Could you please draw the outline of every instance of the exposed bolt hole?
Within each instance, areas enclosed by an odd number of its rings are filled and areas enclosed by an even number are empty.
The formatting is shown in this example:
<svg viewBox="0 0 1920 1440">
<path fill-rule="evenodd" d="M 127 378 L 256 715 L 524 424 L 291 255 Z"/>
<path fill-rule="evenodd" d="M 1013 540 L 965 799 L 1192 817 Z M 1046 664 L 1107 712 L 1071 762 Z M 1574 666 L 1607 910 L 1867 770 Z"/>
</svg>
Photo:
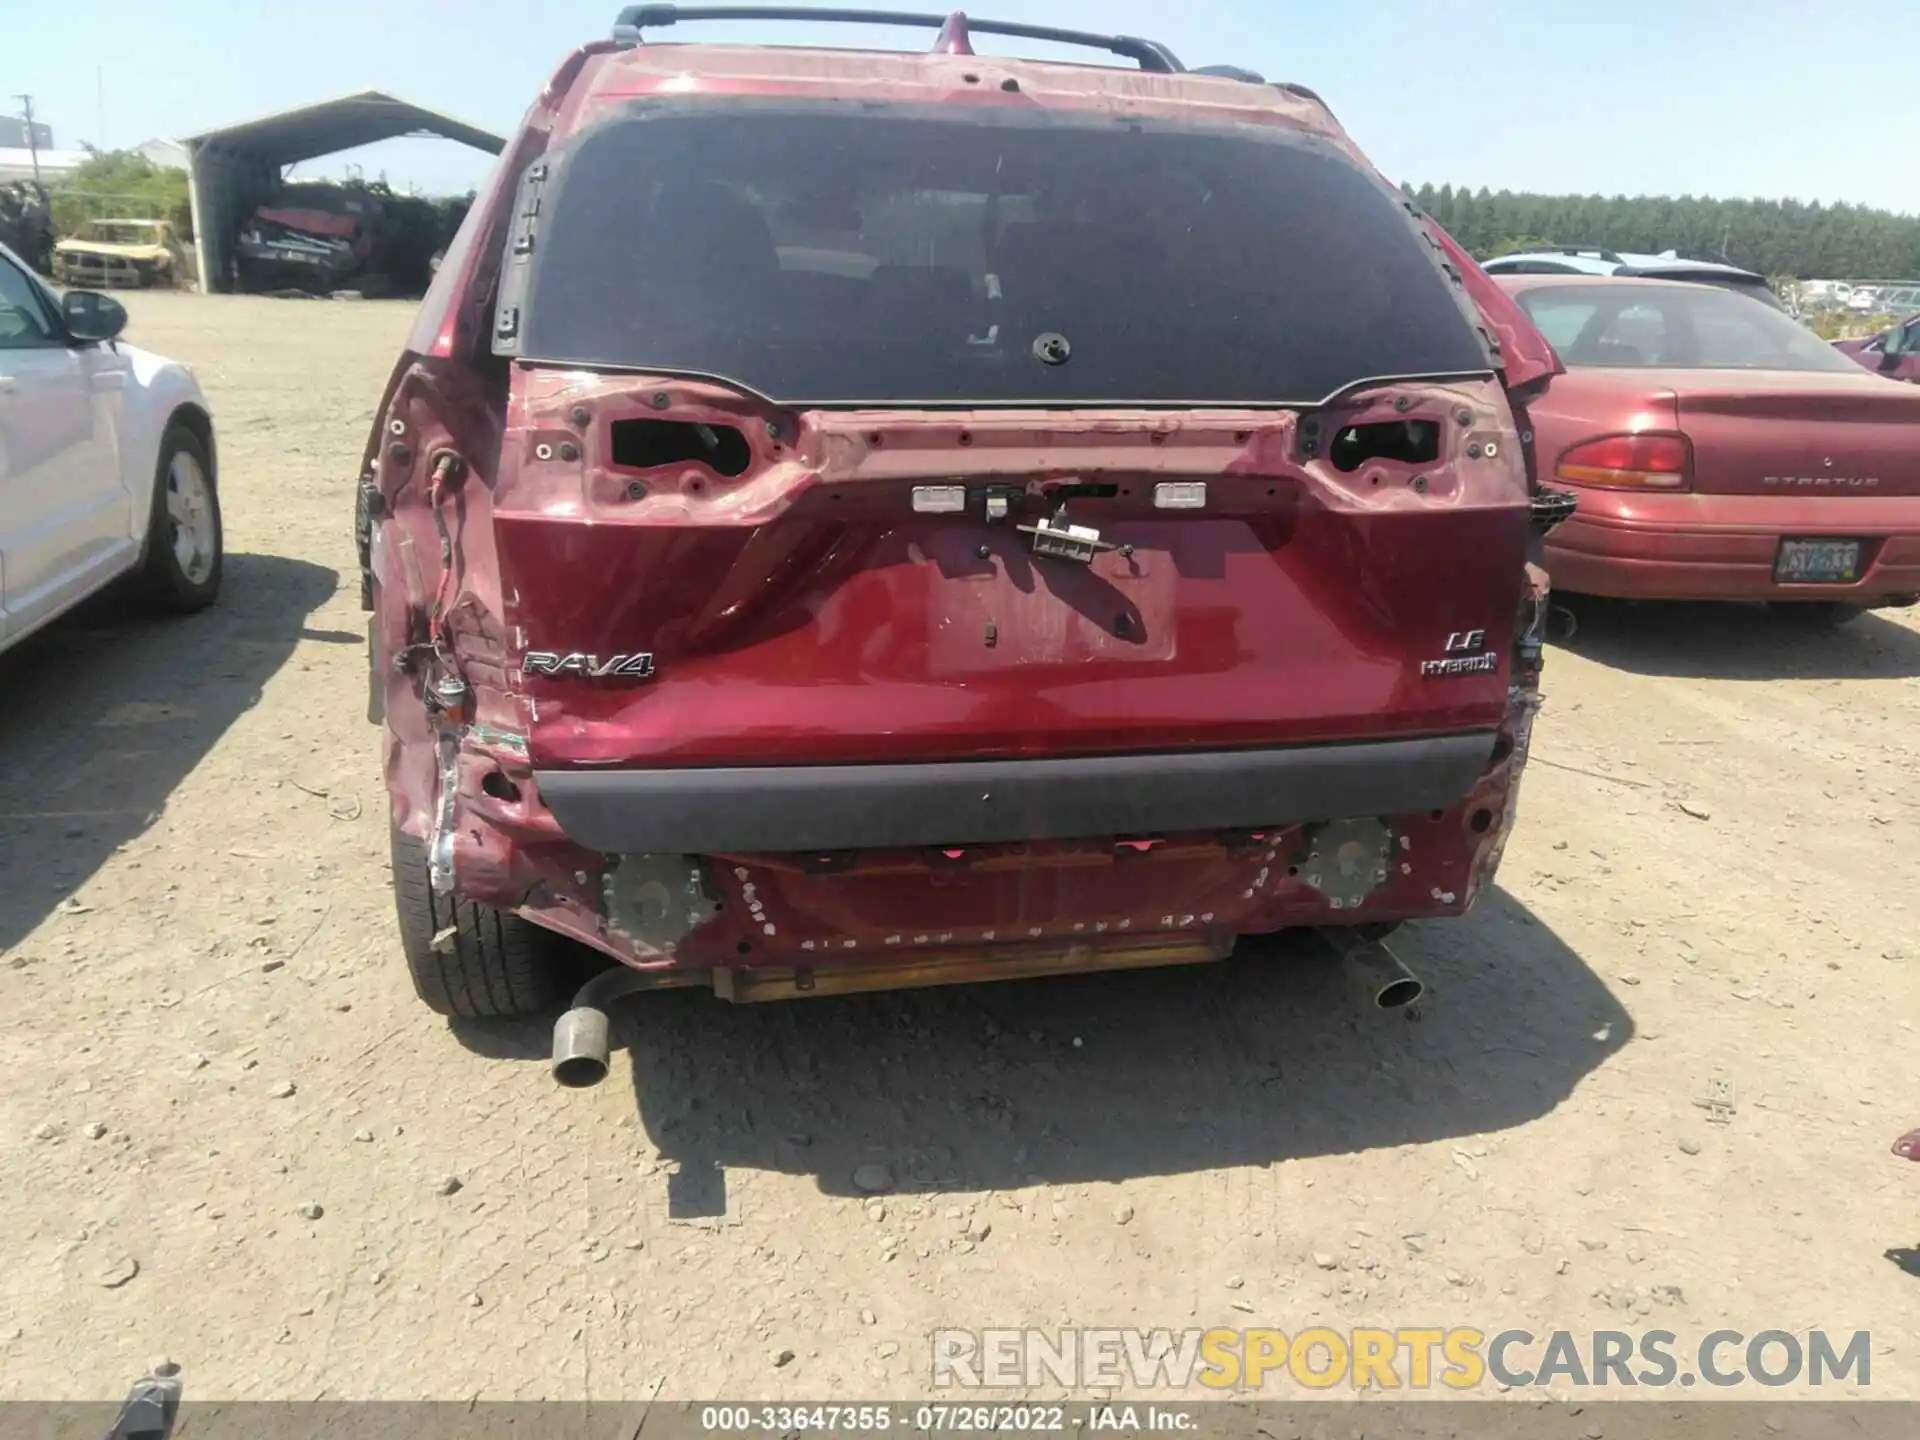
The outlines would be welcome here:
<svg viewBox="0 0 1920 1440">
<path fill-rule="evenodd" d="M 884 435 L 880 432 L 870 432 L 867 437 L 869 445 L 875 448 L 881 448 L 884 444 Z"/>
<path fill-rule="evenodd" d="M 484 774 L 481 783 L 481 787 L 484 793 L 491 797 L 508 803 L 517 802 L 520 798 L 520 791 L 517 785 L 497 769 Z"/>
<path fill-rule="evenodd" d="M 704 483 L 699 477 L 693 477 L 686 480 L 685 487 L 688 494 L 698 495 L 704 492 Z"/>
<path fill-rule="evenodd" d="M 977 84 L 980 80 L 980 76 L 973 73 L 967 73 L 962 76 L 964 83 L 970 84 Z"/>
<path fill-rule="evenodd" d="M 960 431 L 958 437 L 958 443 L 962 446 L 970 446 L 973 442 L 973 438 L 970 431 Z"/>
<path fill-rule="evenodd" d="M 1410 464 L 1431 463 L 1438 459 L 1440 426 L 1434 421 L 1414 420 L 1369 423 L 1345 427 L 1338 431 L 1328 450 L 1328 456 L 1336 468 L 1349 474 L 1371 460 L 1389 460 Z"/>
<path fill-rule="evenodd" d="M 744 955 L 750 953 L 751 947 L 749 943 L 745 941 L 739 941 L 736 946 L 737 953 Z"/>
<path fill-rule="evenodd" d="M 1017 92 L 1020 88 L 1019 82 L 1012 77 L 1008 77 L 1001 82 L 1000 89 L 1006 92 Z"/>
<path fill-rule="evenodd" d="M 1167 437 L 1164 432 L 1155 431 L 1150 434 L 1150 443 L 1154 445 L 1164 445 Z"/>
<path fill-rule="evenodd" d="M 1291 878 L 1297 878 L 1300 873 L 1300 867 L 1297 865 L 1290 865 L 1287 869 L 1286 874 Z"/>
<path fill-rule="evenodd" d="M 1488 809 L 1482 808 L 1475 811 L 1470 818 L 1470 828 L 1477 833 L 1483 833 L 1490 827 L 1493 817 L 1492 812 Z"/>
<path fill-rule="evenodd" d="M 1250 437 L 1250 432 L 1244 431 L 1237 431 L 1233 434 L 1235 443 L 1242 444 L 1246 443 Z"/>
<path fill-rule="evenodd" d="M 752 455 L 743 433 L 732 425 L 650 420 L 622 420 L 611 424 L 612 460 L 615 465 L 639 470 L 693 461 L 703 463 L 723 476 L 737 476 L 747 469 Z"/>
</svg>

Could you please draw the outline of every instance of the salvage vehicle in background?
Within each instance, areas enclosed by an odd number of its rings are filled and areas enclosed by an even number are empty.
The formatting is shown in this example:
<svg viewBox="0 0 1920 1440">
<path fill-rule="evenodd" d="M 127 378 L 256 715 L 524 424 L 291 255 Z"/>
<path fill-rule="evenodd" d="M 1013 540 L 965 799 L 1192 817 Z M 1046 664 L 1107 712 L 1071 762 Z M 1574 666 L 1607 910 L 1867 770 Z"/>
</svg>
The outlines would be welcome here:
<svg viewBox="0 0 1920 1440">
<path fill-rule="evenodd" d="M 1864 337 L 1832 341 L 1834 349 L 1865 368 L 1887 379 L 1920 384 L 1920 315 L 1913 315 L 1876 334 Z"/>
<path fill-rule="evenodd" d="M 168 220 L 142 218 L 104 218 L 87 220 L 77 234 L 56 242 L 51 250 L 51 275 L 62 286 L 113 288 L 141 288 L 176 285 L 186 266 L 183 249 Z"/>
<path fill-rule="evenodd" d="M 549 931 L 616 959 L 556 1027 L 556 1076 L 583 1085 L 607 1073 L 607 1002 L 628 988 L 699 983 L 737 1000 L 1222 958 L 1244 934 L 1313 929 L 1355 960 L 1388 1006 L 1421 988 L 1376 940 L 1403 919 L 1462 915 L 1492 881 L 1510 825 L 1537 701 L 1547 594 L 1530 552 L 1567 497 L 1534 494 L 1517 409 L 1558 366 L 1549 347 L 1501 290 L 1371 167 L 1311 90 L 1189 73 L 1158 43 L 959 17 L 883 17 L 941 30 L 931 54 L 651 43 L 643 30 L 728 12 L 642 5 L 559 66 L 448 251 L 378 406 L 365 452 L 358 511 L 374 717 L 384 722 L 399 930 L 418 995 L 447 1015 L 527 1015 L 557 998 Z M 975 55 L 970 30 L 1110 51 L 1137 70 Z"/>
<path fill-rule="evenodd" d="M 123 307 L 109 296 L 77 289 L 57 296 L 10 251 L 0 246 L 0 650 L 5 649 L 118 579 L 133 578 L 149 603 L 178 613 L 201 609 L 215 600 L 222 576 L 222 537 L 211 413 L 190 369 L 119 340 L 127 316 Z"/>
<path fill-rule="evenodd" d="M 234 277 L 237 288 L 256 292 L 322 294 L 351 289 L 369 298 L 423 294 L 444 250 L 462 219 L 472 196 L 434 198 L 395 192 L 385 181 L 309 182 L 284 187 L 269 203 L 256 208 L 236 237 Z"/>
<path fill-rule="evenodd" d="M 1558 590 L 1621 598 L 1768 601 L 1783 618 L 1818 624 L 1838 624 L 1869 608 L 1913 605 L 1920 596 L 1920 392 L 1869 375 L 1798 323 L 1710 287 L 1653 280 L 1533 275 L 1500 278 L 1569 367 L 1530 408 L 1540 469 L 1580 497 L 1578 511 L 1546 541 L 1547 567 Z"/>
<path fill-rule="evenodd" d="M 55 237 L 50 194 L 42 183 L 30 180 L 0 183 L 0 244 L 10 249 L 35 271 L 44 274 L 49 272 Z"/>
<path fill-rule="evenodd" d="M 1787 314 L 1790 308 L 1762 275 L 1723 262 L 1687 259 L 1670 250 L 1659 254 L 1625 253 L 1597 247 L 1564 246 L 1506 255 L 1482 262 L 1484 271 L 1491 276 L 1546 274 L 1581 274 L 1682 281 L 1718 286 Z"/>
<path fill-rule="evenodd" d="M 233 261 L 238 288 L 255 292 L 289 290 L 321 295 L 346 285 L 373 253 L 380 206 L 371 197 L 322 183 L 286 187 L 271 203 L 255 208 L 236 236 Z"/>
</svg>

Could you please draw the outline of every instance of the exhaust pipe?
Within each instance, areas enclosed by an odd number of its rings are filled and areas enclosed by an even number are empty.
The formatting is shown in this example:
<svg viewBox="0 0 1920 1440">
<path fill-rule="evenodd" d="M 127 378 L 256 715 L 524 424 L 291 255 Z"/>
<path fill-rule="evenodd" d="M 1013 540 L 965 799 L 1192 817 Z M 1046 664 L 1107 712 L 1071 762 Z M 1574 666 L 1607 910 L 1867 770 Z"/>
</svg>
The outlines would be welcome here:
<svg viewBox="0 0 1920 1440">
<path fill-rule="evenodd" d="M 1322 938 L 1338 952 L 1347 972 L 1375 1007 L 1386 1011 L 1403 1008 L 1420 999 L 1425 989 L 1424 983 L 1402 962 L 1382 940 L 1322 933 Z"/>
<path fill-rule="evenodd" d="M 606 1079 L 610 1069 L 610 1021 L 606 1007 L 618 999 L 657 985 L 657 979 L 619 964 L 595 976 L 578 991 L 570 1008 L 560 1016 L 555 1025 L 551 1065 L 555 1080 L 565 1088 L 589 1088 Z"/>
<path fill-rule="evenodd" d="M 561 1016 L 555 1026 L 552 1056 L 552 1069 L 555 1080 L 565 1088 L 589 1088 L 606 1079 L 610 1067 L 609 1018 L 604 1010 L 576 1005 Z"/>
</svg>

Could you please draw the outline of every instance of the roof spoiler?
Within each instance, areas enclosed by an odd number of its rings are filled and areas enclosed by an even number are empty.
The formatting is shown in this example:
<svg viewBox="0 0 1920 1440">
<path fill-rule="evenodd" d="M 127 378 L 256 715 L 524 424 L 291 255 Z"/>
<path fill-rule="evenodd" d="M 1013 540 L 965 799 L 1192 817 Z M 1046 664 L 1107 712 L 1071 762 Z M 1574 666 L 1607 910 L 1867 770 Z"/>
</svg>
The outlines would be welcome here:
<svg viewBox="0 0 1920 1440">
<path fill-rule="evenodd" d="M 787 21 L 876 25 L 934 29 L 939 32 L 932 48 L 935 53 L 971 55 L 970 32 L 1020 38 L 1099 49 L 1135 61 L 1142 71 L 1171 74 L 1184 72 L 1184 66 L 1164 44 L 1142 38 L 1098 34 L 1023 23 L 970 18 L 959 11 L 944 15 L 922 13 L 794 6 L 684 6 L 664 4 L 629 5 L 619 13 L 611 36 L 616 44 L 627 46 L 642 44 L 644 30 L 663 28 L 690 21 Z"/>
<path fill-rule="evenodd" d="M 1593 246 L 1559 245 L 1546 245 L 1531 253 L 1546 253 L 1573 256 L 1591 256 L 1607 263 L 1619 265 L 1625 263 L 1621 255 L 1609 249 Z"/>
</svg>

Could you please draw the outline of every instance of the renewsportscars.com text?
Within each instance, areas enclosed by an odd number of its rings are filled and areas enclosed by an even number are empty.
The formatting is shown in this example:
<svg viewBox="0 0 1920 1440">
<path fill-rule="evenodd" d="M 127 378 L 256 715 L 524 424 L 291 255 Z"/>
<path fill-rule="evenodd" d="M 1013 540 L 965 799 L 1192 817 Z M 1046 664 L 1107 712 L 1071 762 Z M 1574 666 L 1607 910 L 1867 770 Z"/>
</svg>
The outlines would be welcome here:
<svg viewBox="0 0 1920 1440">
<path fill-rule="evenodd" d="M 1871 1332 L 1714 1331 L 1684 1343 L 1674 1332 L 1482 1330 L 1470 1327 L 1308 1328 L 1290 1333 L 1275 1329 L 1028 1329 L 940 1330 L 933 1333 L 933 1384 L 936 1389 L 1129 1388 L 1140 1391 L 1201 1389 L 1242 1391 L 1293 1386 L 1307 1390 L 1462 1391 L 1484 1386 L 1638 1388 L 1870 1384 Z"/>
</svg>

